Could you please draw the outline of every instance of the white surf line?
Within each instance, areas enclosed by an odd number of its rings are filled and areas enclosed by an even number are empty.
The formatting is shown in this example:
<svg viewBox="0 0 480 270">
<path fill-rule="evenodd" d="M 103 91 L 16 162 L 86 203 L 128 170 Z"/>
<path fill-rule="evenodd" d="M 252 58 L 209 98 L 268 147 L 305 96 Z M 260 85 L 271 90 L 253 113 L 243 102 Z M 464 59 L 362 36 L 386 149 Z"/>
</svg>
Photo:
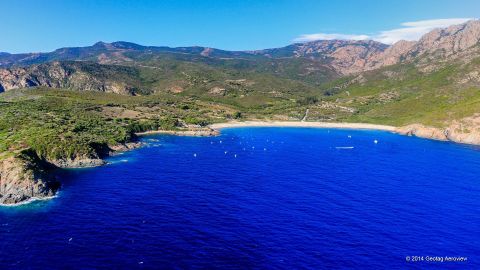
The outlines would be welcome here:
<svg viewBox="0 0 480 270">
<path fill-rule="evenodd" d="M 57 190 L 57 194 L 53 196 L 43 197 L 32 197 L 24 201 L 18 203 L 10 204 L 1 204 L 0 202 L 0 207 L 15 207 L 30 204 L 37 201 L 41 201 L 50 200 L 58 197 L 58 192 Z"/>
</svg>

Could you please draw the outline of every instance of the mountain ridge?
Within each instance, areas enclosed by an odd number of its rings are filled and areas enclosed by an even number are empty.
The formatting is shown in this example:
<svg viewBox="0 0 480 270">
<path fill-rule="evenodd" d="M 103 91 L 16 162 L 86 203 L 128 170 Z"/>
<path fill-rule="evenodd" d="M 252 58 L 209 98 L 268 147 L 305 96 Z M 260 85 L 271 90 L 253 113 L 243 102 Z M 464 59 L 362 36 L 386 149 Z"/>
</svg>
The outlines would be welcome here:
<svg viewBox="0 0 480 270">
<path fill-rule="evenodd" d="M 259 57 L 274 58 L 309 58 L 331 66 L 342 75 L 352 74 L 389 65 L 427 53 L 432 53 L 439 50 L 445 50 L 444 56 L 448 56 L 465 50 L 477 44 L 480 40 L 480 20 L 472 20 L 462 24 L 433 30 L 424 35 L 417 41 L 399 41 L 392 45 L 388 45 L 372 40 L 320 40 L 302 43 L 296 43 L 283 47 L 258 50 L 242 51 L 230 51 L 207 47 L 198 46 L 184 47 L 146 46 L 124 41 L 118 41 L 110 43 L 98 42 L 91 46 L 81 47 L 66 47 L 45 53 L 0 54 L 0 68 L 36 64 L 52 61 L 73 60 L 88 60 L 100 63 L 120 63 L 130 60 L 123 54 L 131 52 L 141 52 L 153 54 L 166 53 L 179 53 L 205 57 L 220 58 L 246 58 L 255 59 Z"/>
<path fill-rule="evenodd" d="M 144 87 L 138 82 L 127 84 L 121 79 L 119 84 L 113 81 L 96 80 L 94 76 L 102 76 L 102 71 L 98 74 L 83 74 L 83 83 L 79 83 L 79 78 L 71 78 L 70 75 L 50 80 L 47 74 L 59 72 L 54 69 L 63 64 L 49 64 L 47 63 L 72 61 L 85 62 L 84 66 L 91 65 L 90 69 L 106 71 L 106 66 L 100 67 L 95 65 L 110 65 L 115 71 L 117 66 L 123 66 L 163 70 L 164 73 L 171 73 L 175 66 L 190 65 L 187 70 L 175 71 L 184 74 L 188 70 L 195 69 L 195 73 L 203 73 L 213 69 L 232 80 L 241 79 L 231 75 L 239 72 L 263 73 L 279 78 L 298 81 L 316 87 L 335 79 L 419 59 L 418 65 L 425 69 L 435 69 L 444 60 L 462 57 L 467 58 L 478 53 L 474 50 L 480 42 L 480 21 L 473 20 L 466 23 L 445 28 L 432 30 L 417 41 L 399 41 L 391 46 L 370 40 L 322 40 L 294 44 L 279 48 L 250 51 L 228 51 L 200 46 L 186 47 L 146 46 L 124 41 L 119 41 L 110 43 L 98 42 L 88 47 L 69 47 L 61 48 L 49 53 L 11 54 L 0 54 L 0 92 L 16 88 L 41 86 L 75 88 L 81 90 L 94 90 L 128 94 L 133 94 L 132 89 Z M 167 88 L 183 89 L 188 85 L 195 87 L 188 80 L 181 79 L 174 85 L 160 87 Z M 144 93 L 158 91 L 154 89 L 145 89 Z M 218 87 L 223 90 L 225 85 L 214 85 L 210 87 Z M 134 78 L 127 81 L 138 81 Z M 431 61 L 437 63 L 432 66 Z M 75 75 L 81 74 L 75 71 Z M 93 84 L 85 81 L 90 80 Z"/>
</svg>

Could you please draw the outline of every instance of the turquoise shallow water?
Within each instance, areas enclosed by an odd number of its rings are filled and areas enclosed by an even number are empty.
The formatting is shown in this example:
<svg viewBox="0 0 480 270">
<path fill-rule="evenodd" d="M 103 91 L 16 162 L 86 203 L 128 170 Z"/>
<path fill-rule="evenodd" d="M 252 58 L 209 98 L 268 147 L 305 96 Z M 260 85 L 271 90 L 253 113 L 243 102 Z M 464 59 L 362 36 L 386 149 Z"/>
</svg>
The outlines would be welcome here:
<svg viewBox="0 0 480 270">
<path fill-rule="evenodd" d="M 59 196 L 53 200 L 37 202 L 20 207 L 0 208 L 0 269 L 229 269 L 421 269 L 425 267 L 461 269 L 480 269 L 480 150 L 474 147 L 401 136 L 384 132 L 295 128 L 239 128 L 223 130 L 221 137 L 209 138 L 158 136 L 144 137 L 149 146 L 109 158 L 110 164 L 99 168 L 58 171 L 63 186 Z M 427 256 L 467 256 L 467 262 L 427 262 Z M 407 257 L 423 256 L 424 261 L 406 262 Z"/>
</svg>

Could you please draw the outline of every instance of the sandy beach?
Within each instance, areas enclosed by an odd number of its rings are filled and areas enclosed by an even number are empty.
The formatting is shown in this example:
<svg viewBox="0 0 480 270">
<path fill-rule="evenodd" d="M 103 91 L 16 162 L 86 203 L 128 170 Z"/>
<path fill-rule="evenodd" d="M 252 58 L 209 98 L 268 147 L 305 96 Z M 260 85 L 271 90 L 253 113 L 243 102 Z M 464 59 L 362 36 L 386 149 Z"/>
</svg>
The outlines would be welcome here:
<svg viewBox="0 0 480 270">
<path fill-rule="evenodd" d="M 232 122 L 213 124 L 209 127 L 217 130 L 225 128 L 248 127 L 301 127 L 324 128 L 356 129 L 378 130 L 394 132 L 397 128 L 393 126 L 372 124 L 362 123 L 341 123 L 319 122 L 313 122 L 291 121 L 247 121 L 243 122 Z"/>
</svg>

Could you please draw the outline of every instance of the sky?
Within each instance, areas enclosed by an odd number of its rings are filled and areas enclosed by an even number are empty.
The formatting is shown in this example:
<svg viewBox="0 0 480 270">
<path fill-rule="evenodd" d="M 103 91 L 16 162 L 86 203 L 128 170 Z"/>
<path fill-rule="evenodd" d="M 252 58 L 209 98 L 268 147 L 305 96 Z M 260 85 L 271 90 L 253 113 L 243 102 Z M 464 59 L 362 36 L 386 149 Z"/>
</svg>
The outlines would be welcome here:
<svg viewBox="0 0 480 270">
<path fill-rule="evenodd" d="M 161 46 L 204 46 L 230 50 L 249 50 L 280 47 L 296 42 L 302 42 L 319 39 L 371 39 L 390 44 L 400 39 L 414 40 L 432 29 L 460 23 L 472 18 L 480 17 L 480 0 L 288 0 L 129 0 L 0 0 L 0 51 L 13 53 L 30 52 L 47 52 L 63 47 L 87 46 L 99 42 L 128 41 L 144 45 Z"/>
</svg>

